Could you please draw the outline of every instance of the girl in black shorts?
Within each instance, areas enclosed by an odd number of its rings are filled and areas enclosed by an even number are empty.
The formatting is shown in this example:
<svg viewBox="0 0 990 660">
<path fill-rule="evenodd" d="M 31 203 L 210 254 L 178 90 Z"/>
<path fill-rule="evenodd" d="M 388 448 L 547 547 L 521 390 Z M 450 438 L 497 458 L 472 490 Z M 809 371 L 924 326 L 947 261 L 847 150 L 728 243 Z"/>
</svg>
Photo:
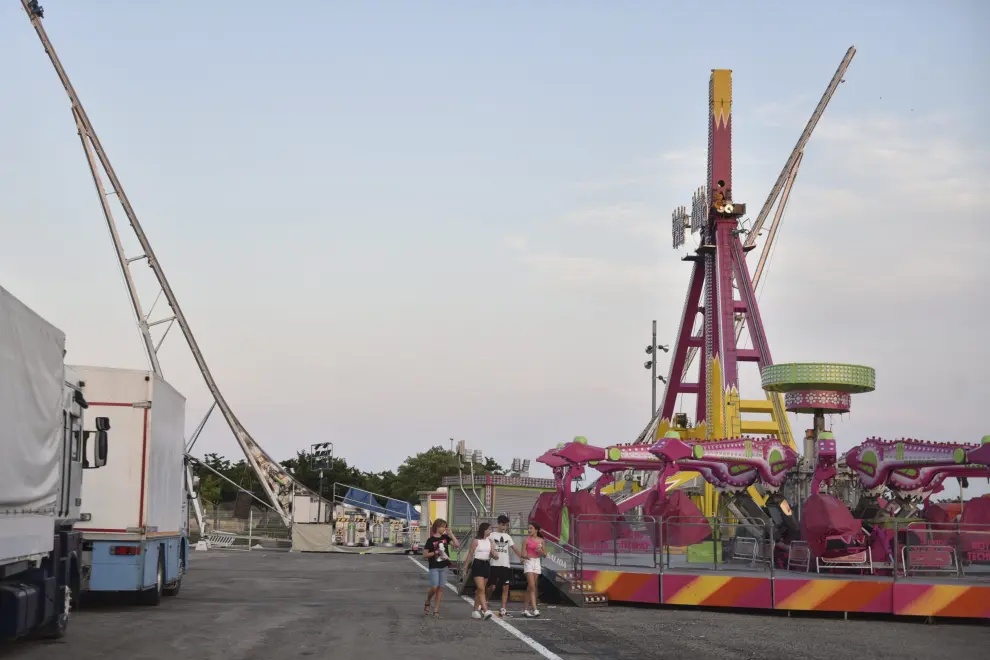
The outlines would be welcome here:
<svg viewBox="0 0 990 660">
<path fill-rule="evenodd" d="M 490 560 L 499 558 L 489 537 L 491 533 L 491 527 L 489 523 L 482 523 L 479 527 L 475 538 L 472 542 L 466 561 L 470 577 L 476 586 L 474 605 L 473 618 L 480 619 L 488 619 L 492 617 L 492 613 L 488 609 L 486 596 L 487 582 L 490 575 Z"/>
</svg>

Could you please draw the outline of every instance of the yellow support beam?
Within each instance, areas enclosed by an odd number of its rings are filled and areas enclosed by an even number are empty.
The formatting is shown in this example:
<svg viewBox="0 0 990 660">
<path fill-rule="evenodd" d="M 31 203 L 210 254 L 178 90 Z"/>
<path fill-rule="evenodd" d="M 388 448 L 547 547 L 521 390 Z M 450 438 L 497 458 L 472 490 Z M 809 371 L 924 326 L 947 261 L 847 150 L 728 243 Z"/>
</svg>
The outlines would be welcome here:
<svg viewBox="0 0 990 660">
<path fill-rule="evenodd" d="M 752 413 L 773 414 L 773 403 L 769 400 L 739 400 L 738 404 L 740 412 L 747 413 Z"/>
<path fill-rule="evenodd" d="M 776 421 L 745 420 L 741 420 L 740 425 L 741 434 L 764 434 L 777 436 L 779 433 L 779 427 Z"/>
</svg>

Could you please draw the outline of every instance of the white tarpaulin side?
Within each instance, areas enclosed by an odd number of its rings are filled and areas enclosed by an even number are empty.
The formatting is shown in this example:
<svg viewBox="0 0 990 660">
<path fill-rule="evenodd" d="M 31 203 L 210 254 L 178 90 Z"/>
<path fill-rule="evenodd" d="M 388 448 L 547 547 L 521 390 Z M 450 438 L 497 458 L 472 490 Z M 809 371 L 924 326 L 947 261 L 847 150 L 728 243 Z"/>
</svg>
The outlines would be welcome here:
<svg viewBox="0 0 990 660">
<path fill-rule="evenodd" d="M 0 453 L 0 511 L 49 513 L 55 508 L 60 480 L 61 441 L 65 335 L 26 306 L 0 286 Z"/>
<path fill-rule="evenodd" d="M 292 543 L 291 552 L 333 552 L 333 525 L 326 523 L 292 523 Z"/>
</svg>

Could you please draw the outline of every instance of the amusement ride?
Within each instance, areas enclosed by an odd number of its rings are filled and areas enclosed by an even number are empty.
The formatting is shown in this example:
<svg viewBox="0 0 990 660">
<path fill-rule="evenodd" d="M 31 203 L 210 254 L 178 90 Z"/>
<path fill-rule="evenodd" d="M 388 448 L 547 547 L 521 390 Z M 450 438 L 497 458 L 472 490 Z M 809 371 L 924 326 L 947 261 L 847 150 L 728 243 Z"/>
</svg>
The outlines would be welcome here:
<svg viewBox="0 0 990 660">
<path fill-rule="evenodd" d="M 867 366 L 825 363 L 774 364 L 756 290 L 809 137 L 856 51 L 850 47 L 756 221 L 746 228 L 746 205 L 735 198 L 732 185 L 732 95 L 730 70 L 712 70 L 709 86 L 708 182 L 694 193 L 690 214 L 684 206 L 673 211 L 673 247 L 682 247 L 688 231 L 699 236 L 699 247 L 682 258 L 693 266 L 661 406 L 634 443 L 598 448 L 582 437 L 559 445 L 536 459 L 554 470 L 557 489 L 540 497 L 531 514 L 574 565 L 597 561 L 585 556 L 610 546 L 615 568 L 635 545 L 629 538 L 649 539 L 665 556 L 662 565 L 671 570 L 670 551 L 684 551 L 690 561 L 692 547 L 707 543 L 715 548 L 703 558 L 718 572 L 722 549 L 744 546 L 752 550 L 746 562 L 780 569 L 782 578 L 794 569 L 826 576 L 891 576 L 894 580 L 934 575 L 973 580 L 990 579 L 990 497 L 973 498 L 954 519 L 931 501 L 946 479 L 990 478 L 990 435 L 975 443 L 869 439 L 840 456 L 825 417 L 849 412 L 852 396 L 875 391 L 875 371 Z M 786 413 L 812 415 L 803 456 L 811 486 L 796 484 L 800 458 Z M 746 259 L 778 194 L 783 193 L 754 278 Z M 581 596 L 596 604 L 612 596 L 588 580 L 587 570 L 563 571 Z M 763 398 L 745 398 L 740 394 L 739 366 L 751 362 L 760 369 Z M 990 597 L 990 587 L 953 585 L 954 592 L 933 581 L 922 586 L 953 594 L 948 603 L 971 588 Z M 943 614 L 953 608 L 898 607 L 896 594 L 886 612 Z M 857 501 L 843 501 L 834 486 L 840 477 L 853 481 Z M 618 588 L 620 599 L 667 603 L 666 586 L 656 596 L 632 595 Z M 572 488 L 590 466 L 603 475 L 588 488 Z M 684 395 L 696 396 L 693 425 L 677 404 Z M 990 616 L 990 605 L 970 611 L 965 616 Z M 687 369 L 697 355 L 701 366 L 693 380 Z M 798 516 L 789 502 L 805 493 Z M 677 492 L 693 485 L 694 498 Z M 658 565 L 665 586 L 669 575 Z M 673 601 L 679 604 L 713 604 L 705 602 Z M 746 329 L 750 347 L 740 341 Z M 728 523 L 731 534 L 718 531 Z M 607 586 L 616 578 L 597 580 Z"/>
</svg>

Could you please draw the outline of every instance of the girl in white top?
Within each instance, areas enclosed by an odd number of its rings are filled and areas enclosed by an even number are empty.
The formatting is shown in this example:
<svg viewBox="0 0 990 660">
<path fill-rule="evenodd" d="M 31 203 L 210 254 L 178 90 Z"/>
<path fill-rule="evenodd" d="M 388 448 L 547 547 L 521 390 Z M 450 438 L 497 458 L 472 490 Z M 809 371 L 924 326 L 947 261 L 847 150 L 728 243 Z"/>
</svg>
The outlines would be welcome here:
<svg viewBox="0 0 990 660">
<path fill-rule="evenodd" d="M 475 538 L 472 542 L 465 564 L 470 568 L 470 576 L 476 587 L 474 609 L 472 613 L 472 618 L 491 618 L 492 614 L 488 609 L 486 595 L 487 581 L 490 576 L 490 560 L 499 557 L 489 537 L 491 533 L 491 527 L 489 523 L 482 523 L 479 527 Z"/>
</svg>

